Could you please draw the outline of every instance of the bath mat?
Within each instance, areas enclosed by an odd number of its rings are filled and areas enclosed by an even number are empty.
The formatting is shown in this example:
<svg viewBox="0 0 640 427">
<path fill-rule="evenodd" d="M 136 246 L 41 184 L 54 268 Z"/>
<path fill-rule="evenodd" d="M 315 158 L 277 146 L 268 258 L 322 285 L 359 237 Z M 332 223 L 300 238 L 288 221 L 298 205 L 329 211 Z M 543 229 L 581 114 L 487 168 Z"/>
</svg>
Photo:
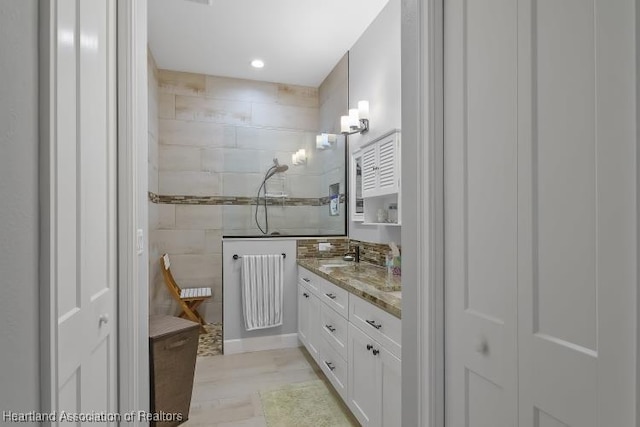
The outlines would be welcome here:
<svg viewBox="0 0 640 427">
<path fill-rule="evenodd" d="M 266 420 L 269 427 L 350 427 L 359 425 L 345 413 L 346 410 L 321 379 L 307 382 L 287 385 L 279 389 L 261 392 L 260 395 Z"/>
<path fill-rule="evenodd" d="M 213 356 L 222 354 L 222 323 L 212 323 L 204 325 L 207 333 L 201 333 L 199 337 L 198 351 L 197 355 L 200 357 Z"/>
</svg>

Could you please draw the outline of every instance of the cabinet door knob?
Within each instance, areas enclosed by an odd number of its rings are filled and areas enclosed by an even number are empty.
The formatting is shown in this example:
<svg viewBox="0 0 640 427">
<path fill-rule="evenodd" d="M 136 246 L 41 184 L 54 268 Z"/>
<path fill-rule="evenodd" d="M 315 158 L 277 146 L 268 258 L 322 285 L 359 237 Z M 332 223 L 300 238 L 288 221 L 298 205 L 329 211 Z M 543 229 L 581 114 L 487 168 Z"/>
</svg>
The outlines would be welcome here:
<svg viewBox="0 0 640 427">
<path fill-rule="evenodd" d="M 304 294 L 303 292 L 303 296 L 306 298 L 309 298 L 309 294 L 305 292 Z"/>
<path fill-rule="evenodd" d="M 331 299 L 333 300 L 336 299 L 336 295 L 335 295 L 331 293 L 326 293 L 325 295 Z"/>
<path fill-rule="evenodd" d="M 489 352 L 489 347 L 487 339 L 483 337 L 477 342 L 476 347 L 476 351 L 481 354 L 486 356 Z"/>
<path fill-rule="evenodd" d="M 376 356 L 379 354 L 379 350 L 377 349 L 373 349 L 373 355 Z"/>
<path fill-rule="evenodd" d="M 366 347 L 368 351 L 369 351 L 374 347 L 370 344 L 366 344 L 368 345 Z"/>
<path fill-rule="evenodd" d="M 375 321 L 371 320 L 366 320 L 366 324 L 367 322 L 368 324 L 376 329 L 379 329 L 383 326 L 380 324 L 376 324 Z"/>
</svg>

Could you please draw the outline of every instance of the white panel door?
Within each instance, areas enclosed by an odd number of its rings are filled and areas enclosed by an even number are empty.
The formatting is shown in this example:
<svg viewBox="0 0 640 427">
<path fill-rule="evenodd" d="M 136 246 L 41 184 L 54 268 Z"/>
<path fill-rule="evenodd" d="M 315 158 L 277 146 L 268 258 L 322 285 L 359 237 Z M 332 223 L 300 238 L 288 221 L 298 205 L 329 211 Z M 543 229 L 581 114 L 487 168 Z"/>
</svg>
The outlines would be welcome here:
<svg viewBox="0 0 640 427">
<path fill-rule="evenodd" d="M 636 1 L 522 0 L 518 2 L 519 77 L 518 104 L 518 197 L 519 392 L 520 427 L 559 426 L 582 427 L 635 426 L 636 391 L 635 387 L 637 254 L 636 206 L 637 176 L 635 33 Z"/>
<path fill-rule="evenodd" d="M 58 0 L 54 5 L 55 48 L 52 59 L 55 112 L 55 142 L 52 146 L 52 181 L 55 197 L 53 233 L 55 256 L 53 260 L 56 306 L 53 322 L 56 326 L 57 344 L 57 395 L 56 410 L 74 412 L 116 412 L 116 328 L 115 307 L 117 271 L 116 266 L 116 206 L 115 35 L 115 0 Z"/>
<path fill-rule="evenodd" d="M 595 427 L 636 425 L 637 220 L 637 204 L 636 7 L 634 0 L 584 2 L 580 0 L 492 0 L 485 2 L 445 0 L 445 194 L 446 414 L 448 426 Z"/>
<path fill-rule="evenodd" d="M 445 232 L 446 412 L 446 424 L 450 427 L 514 427 L 517 423 L 517 293 L 517 158 L 516 141 L 517 74 L 517 9 L 515 0 L 491 0 L 483 1 L 447 0 L 445 6 Z"/>
</svg>

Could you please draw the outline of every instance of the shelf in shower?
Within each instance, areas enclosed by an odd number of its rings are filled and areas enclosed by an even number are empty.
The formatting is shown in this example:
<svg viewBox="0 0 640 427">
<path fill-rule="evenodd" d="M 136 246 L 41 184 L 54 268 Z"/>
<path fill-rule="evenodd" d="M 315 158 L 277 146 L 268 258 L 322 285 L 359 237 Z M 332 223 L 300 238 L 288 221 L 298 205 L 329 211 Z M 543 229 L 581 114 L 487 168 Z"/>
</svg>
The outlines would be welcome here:
<svg viewBox="0 0 640 427">
<path fill-rule="evenodd" d="M 266 193 L 265 196 L 267 198 L 287 198 L 288 196 L 288 194 L 278 193 Z"/>
</svg>

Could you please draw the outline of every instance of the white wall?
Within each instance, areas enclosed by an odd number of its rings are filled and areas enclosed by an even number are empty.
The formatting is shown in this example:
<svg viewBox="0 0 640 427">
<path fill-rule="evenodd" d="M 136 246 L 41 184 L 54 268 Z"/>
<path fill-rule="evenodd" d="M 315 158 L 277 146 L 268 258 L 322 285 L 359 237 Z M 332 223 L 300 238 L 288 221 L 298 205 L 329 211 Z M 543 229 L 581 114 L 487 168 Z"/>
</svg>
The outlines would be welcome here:
<svg viewBox="0 0 640 427">
<path fill-rule="evenodd" d="M 401 129 L 401 27 L 400 0 L 391 0 L 349 51 L 349 92 L 350 108 L 356 108 L 358 100 L 368 100 L 370 105 L 370 131 L 364 134 L 349 135 L 349 147 L 351 151 L 393 129 Z M 360 240 L 380 243 L 392 241 L 400 243 L 401 227 L 365 226 L 350 221 L 349 237 Z"/>
<path fill-rule="evenodd" d="M 37 0 L 0 1 L 0 143 L 2 153 L 0 157 L 0 258 L 0 367 L 0 411 L 9 410 L 20 412 L 39 409 L 39 395 L 38 260 L 38 33 Z"/>
<path fill-rule="evenodd" d="M 224 341 L 277 335 L 292 334 L 297 332 L 297 282 L 296 239 L 224 239 L 223 244 L 223 292 L 224 316 L 223 320 L 224 330 Z M 256 331 L 245 331 L 241 300 L 241 259 L 233 260 L 232 256 L 236 254 L 240 255 L 249 254 L 279 254 L 286 253 L 285 263 L 284 306 L 283 310 L 284 322 L 282 326 Z"/>
</svg>

